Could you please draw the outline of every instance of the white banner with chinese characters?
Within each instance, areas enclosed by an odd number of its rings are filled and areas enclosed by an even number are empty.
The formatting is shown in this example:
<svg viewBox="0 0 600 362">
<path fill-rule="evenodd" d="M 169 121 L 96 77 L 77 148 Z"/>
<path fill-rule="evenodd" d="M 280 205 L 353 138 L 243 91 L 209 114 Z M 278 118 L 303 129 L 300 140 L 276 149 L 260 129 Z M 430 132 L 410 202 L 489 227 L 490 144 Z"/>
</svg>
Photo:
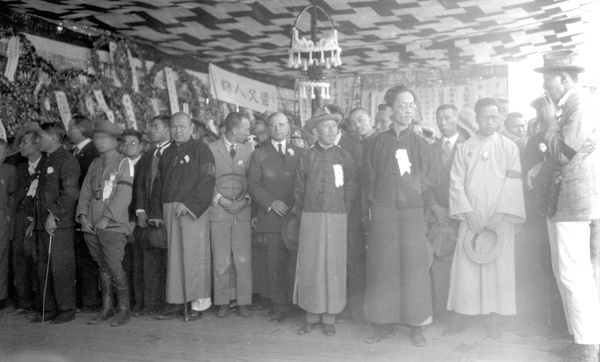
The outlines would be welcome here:
<svg viewBox="0 0 600 362">
<path fill-rule="evenodd" d="M 278 92 L 275 86 L 267 84 L 247 78 L 222 69 L 210 63 L 209 70 L 209 77 L 211 84 L 210 88 L 212 96 L 220 101 L 233 104 L 259 112 L 269 111 L 274 112 L 278 112 Z"/>
</svg>

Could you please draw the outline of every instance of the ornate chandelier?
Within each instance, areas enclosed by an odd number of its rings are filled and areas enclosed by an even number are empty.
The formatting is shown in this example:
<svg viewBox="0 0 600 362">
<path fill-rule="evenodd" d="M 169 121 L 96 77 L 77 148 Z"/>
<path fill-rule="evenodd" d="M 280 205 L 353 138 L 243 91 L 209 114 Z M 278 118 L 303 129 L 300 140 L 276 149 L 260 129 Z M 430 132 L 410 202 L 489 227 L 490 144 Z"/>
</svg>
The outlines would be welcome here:
<svg viewBox="0 0 600 362">
<path fill-rule="evenodd" d="M 342 50 L 338 43 L 338 35 L 333 21 L 324 9 L 316 4 L 316 0 L 313 0 L 313 4 L 305 7 L 296 18 L 292 29 L 290 49 L 288 51 L 289 57 L 287 65 L 290 68 L 297 69 L 301 67 L 303 71 L 307 72 L 308 77 L 308 81 L 300 81 L 298 84 L 300 97 L 315 99 L 317 96 L 322 99 L 330 99 L 329 83 L 323 81 L 323 69 L 328 69 L 342 65 L 341 56 Z M 297 26 L 300 19 L 305 12 L 310 9 L 313 9 L 312 13 L 311 30 L 311 40 L 305 38 L 300 36 Z M 317 10 L 325 14 L 331 25 L 332 30 L 330 34 L 320 39 L 317 39 L 317 26 L 316 24 Z"/>
</svg>

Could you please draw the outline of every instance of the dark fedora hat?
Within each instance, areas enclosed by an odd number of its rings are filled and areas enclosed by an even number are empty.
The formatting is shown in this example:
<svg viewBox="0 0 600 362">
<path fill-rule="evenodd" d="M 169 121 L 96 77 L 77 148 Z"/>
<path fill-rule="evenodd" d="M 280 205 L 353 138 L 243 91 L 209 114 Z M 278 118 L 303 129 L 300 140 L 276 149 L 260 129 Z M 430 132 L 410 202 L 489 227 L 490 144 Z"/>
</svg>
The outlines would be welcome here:
<svg viewBox="0 0 600 362">
<path fill-rule="evenodd" d="M 541 73 L 564 70 L 569 71 L 582 72 L 586 69 L 579 63 L 579 55 L 576 51 L 572 50 L 559 50 L 549 52 L 543 55 L 544 64 L 543 67 L 535 68 L 534 71 Z"/>
</svg>

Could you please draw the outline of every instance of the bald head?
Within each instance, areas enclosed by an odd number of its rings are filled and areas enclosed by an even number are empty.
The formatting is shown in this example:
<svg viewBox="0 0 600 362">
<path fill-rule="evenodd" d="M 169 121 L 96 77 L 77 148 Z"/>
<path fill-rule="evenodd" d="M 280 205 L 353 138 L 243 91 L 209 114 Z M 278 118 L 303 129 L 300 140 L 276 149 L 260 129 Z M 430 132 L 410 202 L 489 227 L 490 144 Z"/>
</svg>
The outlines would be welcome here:
<svg viewBox="0 0 600 362">
<path fill-rule="evenodd" d="M 349 122 L 354 125 L 358 134 L 363 138 L 367 137 L 373 133 L 374 129 L 374 122 L 367 111 L 362 108 L 355 108 L 350 112 L 349 117 Z"/>
<path fill-rule="evenodd" d="M 270 138 L 277 142 L 280 142 L 287 138 L 290 132 L 290 122 L 288 116 L 281 112 L 277 112 L 270 115 L 267 121 L 268 125 L 268 131 Z"/>
<path fill-rule="evenodd" d="M 180 144 L 184 143 L 190 139 L 193 133 L 193 124 L 190 116 L 182 112 L 179 112 L 172 115 L 170 119 L 170 129 L 171 137 L 175 143 Z"/>
</svg>

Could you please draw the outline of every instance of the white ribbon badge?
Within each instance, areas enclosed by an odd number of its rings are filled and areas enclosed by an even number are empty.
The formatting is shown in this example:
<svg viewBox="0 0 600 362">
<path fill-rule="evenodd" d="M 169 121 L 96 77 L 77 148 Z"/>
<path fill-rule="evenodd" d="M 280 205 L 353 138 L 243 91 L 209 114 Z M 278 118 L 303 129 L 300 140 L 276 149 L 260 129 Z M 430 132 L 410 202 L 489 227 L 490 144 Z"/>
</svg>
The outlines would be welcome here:
<svg viewBox="0 0 600 362">
<path fill-rule="evenodd" d="M 344 185 L 344 178 L 342 165 L 338 164 L 334 164 L 333 166 L 334 170 L 335 184 L 336 187 L 340 187 Z"/>
<path fill-rule="evenodd" d="M 395 156 L 397 160 L 400 174 L 402 176 L 406 173 L 410 174 L 411 172 L 411 168 L 410 170 L 411 164 L 406 149 L 397 149 L 396 152 Z"/>
</svg>

